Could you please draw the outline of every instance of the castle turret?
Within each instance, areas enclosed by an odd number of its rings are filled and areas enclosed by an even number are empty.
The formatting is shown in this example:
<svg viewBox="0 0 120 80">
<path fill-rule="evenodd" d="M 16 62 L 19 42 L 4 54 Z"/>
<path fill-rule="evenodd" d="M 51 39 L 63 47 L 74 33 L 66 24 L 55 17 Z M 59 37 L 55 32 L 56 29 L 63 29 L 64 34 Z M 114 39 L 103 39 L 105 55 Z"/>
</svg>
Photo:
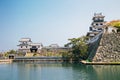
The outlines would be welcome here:
<svg viewBox="0 0 120 80">
<path fill-rule="evenodd" d="M 92 19 L 93 21 L 91 24 L 90 31 L 102 31 L 105 24 L 104 17 L 106 17 L 101 14 L 103 13 L 95 13 Z"/>
<path fill-rule="evenodd" d="M 30 38 L 22 38 L 19 40 L 20 44 L 18 45 L 19 49 L 17 49 L 21 52 L 30 52 L 30 48 L 29 50 L 30 46 L 29 46 L 32 42 Z"/>
<path fill-rule="evenodd" d="M 22 38 L 18 41 L 21 43 L 17 46 L 19 47 L 18 50 L 20 52 L 26 52 L 24 53 L 29 52 L 36 52 L 40 53 L 43 46 L 42 43 L 33 43 L 31 40 L 31 38 Z"/>
<path fill-rule="evenodd" d="M 89 36 L 89 41 L 87 42 L 93 42 L 97 40 L 98 38 L 99 40 L 99 37 L 102 33 L 103 29 L 104 31 L 105 24 L 104 17 L 106 17 L 101 14 L 103 13 L 95 13 L 92 19 L 93 20 L 90 27 L 90 30 L 87 34 L 88 38 Z"/>
</svg>

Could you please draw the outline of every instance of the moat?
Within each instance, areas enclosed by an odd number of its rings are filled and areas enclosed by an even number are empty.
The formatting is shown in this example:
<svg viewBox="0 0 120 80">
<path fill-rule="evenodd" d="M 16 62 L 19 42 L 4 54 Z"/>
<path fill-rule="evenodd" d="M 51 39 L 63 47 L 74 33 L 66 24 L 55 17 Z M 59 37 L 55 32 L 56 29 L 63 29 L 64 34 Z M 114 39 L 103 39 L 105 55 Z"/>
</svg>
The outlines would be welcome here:
<svg viewBox="0 0 120 80">
<path fill-rule="evenodd" d="M 79 63 L 75 64 L 67 63 L 52 63 L 48 62 L 50 63 L 37 63 L 39 64 L 31 63 L 20 63 L 4 64 L 0 64 L 0 80 L 120 80 L 120 75 L 119 77 L 120 71 L 120 66 L 118 65 L 84 65 Z"/>
</svg>

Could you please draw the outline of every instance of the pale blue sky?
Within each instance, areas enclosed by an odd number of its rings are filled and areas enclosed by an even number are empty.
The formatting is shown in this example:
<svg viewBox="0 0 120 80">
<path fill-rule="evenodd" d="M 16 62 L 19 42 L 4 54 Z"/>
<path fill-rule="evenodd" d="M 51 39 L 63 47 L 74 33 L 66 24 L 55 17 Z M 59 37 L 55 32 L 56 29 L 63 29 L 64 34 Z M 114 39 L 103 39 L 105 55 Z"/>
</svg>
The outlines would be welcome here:
<svg viewBox="0 0 120 80">
<path fill-rule="evenodd" d="M 0 52 L 3 51 L 13 49 L 17 49 L 17 45 L 19 44 L 18 40 L 23 37 L 29 37 L 31 38 L 33 42 L 38 42 L 43 43 L 44 46 L 47 46 L 54 43 L 60 44 L 58 45 L 62 46 L 69 41 L 68 40 L 68 38 L 79 37 L 86 34 L 88 32 L 90 24 L 91 24 L 92 20 L 91 20 L 94 13 L 97 12 L 102 12 L 105 17 L 106 15 L 105 20 L 108 21 L 115 19 L 120 19 L 120 0 L 0 0 Z"/>
</svg>

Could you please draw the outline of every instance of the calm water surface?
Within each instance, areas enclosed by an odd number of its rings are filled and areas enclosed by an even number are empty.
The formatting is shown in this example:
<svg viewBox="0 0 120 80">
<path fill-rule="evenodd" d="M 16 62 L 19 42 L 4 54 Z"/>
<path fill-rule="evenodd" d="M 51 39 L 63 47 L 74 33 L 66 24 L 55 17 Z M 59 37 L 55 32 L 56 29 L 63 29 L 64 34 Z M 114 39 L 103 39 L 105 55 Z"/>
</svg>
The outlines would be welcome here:
<svg viewBox="0 0 120 80">
<path fill-rule="evenodd" d="M 36 64 L 20 63 L 14 63 L 12 64 L 0 64 L 0 80 L 120 80 L 120 66 L 118 65 L 89 65 L 73 64 L 67 64 L 69 63 L 59 64 L 61 63 L 57 64 L 54 63 L 48 64 L 49 63 L 45 64 L 46 63 L 42 64 Z"/>
</svg>

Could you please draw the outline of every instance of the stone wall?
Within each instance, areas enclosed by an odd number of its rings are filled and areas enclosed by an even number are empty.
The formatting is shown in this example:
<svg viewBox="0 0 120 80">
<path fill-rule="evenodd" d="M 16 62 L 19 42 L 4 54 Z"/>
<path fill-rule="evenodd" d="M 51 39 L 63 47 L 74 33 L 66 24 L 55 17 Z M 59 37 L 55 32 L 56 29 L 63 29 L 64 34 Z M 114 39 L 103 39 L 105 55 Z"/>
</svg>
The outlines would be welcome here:
<svg viewBox="0 0 120 80">
<path fill-rule="evenodd" d="M 96 51 L 95 56 L 94 56 L 92 61 L 95 62 L 120 62 L 120 33 L 113 33 L 109 34 L 103 34 L 102 38 L 101 39 L 100 43 Z"/>
</svg>

